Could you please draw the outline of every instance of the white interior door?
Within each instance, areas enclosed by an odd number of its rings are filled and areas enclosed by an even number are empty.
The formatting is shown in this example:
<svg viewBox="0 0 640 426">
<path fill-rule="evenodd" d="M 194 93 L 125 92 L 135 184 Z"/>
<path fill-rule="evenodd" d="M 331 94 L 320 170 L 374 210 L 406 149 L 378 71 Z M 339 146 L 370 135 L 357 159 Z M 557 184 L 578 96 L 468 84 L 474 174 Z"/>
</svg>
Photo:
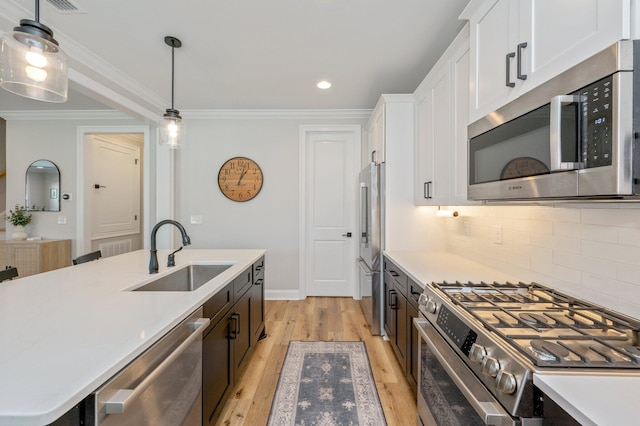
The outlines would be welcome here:
<svg viewBox="0 0 640 426">
<path fill-rule="evenodd" d="M 360 146 L 359 131 L 326 131 L 306 132 L 305 143 L 305 183 L 304 187 L 305 211 L 305 259 L 304 271 L 305 293 L 309 296 L 353 296 L 355 290 L 356 244 L 356 209 L 359 166 L 355 160 Z"/>
<path fill-rule="evenodd" d="M 92 194 L 92 215 L 91 238 L 96 239 L 123 235 L 136 234 L 140 232 L 140 147 L 119 140 L 109 135 L 94 135 L 91 147 L 91 179 L 90 183 Z"/>
</svg>

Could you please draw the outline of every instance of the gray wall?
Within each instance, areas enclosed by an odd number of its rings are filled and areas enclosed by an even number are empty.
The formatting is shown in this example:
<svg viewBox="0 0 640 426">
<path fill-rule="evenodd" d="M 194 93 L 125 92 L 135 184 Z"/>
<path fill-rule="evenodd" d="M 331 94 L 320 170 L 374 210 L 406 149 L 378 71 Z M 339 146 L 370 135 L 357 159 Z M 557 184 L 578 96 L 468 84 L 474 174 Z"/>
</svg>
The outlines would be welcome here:
<svg viewBox="0 0 640 426">
<path fill-rule="evenodd" d="M 267 250 L 267 279 L 266 290 L 274 297 L 286 297 L 286 292 L 298 290 L 299 200 L 299 125 L 338 124 L 356 124 L 364 127 L 367 119 L 333 119 L 329 120 L 284 118 L 246 118 L 242 119 L 218 119 L 192 120 L 187 122 L 188 145 L 185 150 L 176 151 L 176 218 L 185 225 L 191 237 L 192 247 L 203 248 L 262 248 Z M 240 203 L 229 200 L 219 190 L 217 179 L 219 169 L 226 160 L 236 156 L 248 157 L 259 163 L 264 175 L 264 185 L 257 197 L 247 202 Z M 202 215 L 202 225 L 190 225 L 190 215 Z"/>
</svg>

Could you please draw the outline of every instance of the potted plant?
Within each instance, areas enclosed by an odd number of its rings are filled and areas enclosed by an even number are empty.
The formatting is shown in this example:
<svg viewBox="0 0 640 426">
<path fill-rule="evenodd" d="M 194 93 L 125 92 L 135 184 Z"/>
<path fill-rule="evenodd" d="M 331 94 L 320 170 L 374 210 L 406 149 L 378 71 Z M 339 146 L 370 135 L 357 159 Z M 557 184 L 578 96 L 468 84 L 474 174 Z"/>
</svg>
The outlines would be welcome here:
<svg viewBox="0 0 640 426">
<path fill-rule="evenodd" d="M 9 213 L 7 217 L 7 221 L 11 223 L 14 227 L 14 231 L 11 238 L 19 240 L 23 240 L 27 238 L 27 233 L 24 227 L 30 223 L 32 218 L 32 214 L 28 214 L 26 207 L 16 203 L 14 210 L 9 210 Z"/>
</svg>

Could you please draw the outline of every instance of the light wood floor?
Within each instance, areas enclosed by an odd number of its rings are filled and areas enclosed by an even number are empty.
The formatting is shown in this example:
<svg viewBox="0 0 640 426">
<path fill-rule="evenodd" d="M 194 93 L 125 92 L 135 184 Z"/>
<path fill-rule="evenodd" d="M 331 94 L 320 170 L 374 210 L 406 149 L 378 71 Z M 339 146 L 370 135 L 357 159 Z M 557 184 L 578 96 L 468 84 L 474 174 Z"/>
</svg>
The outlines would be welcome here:
<svg viewBox="0 0 640 426">
<path fill-rule="evenodd" d="M 350 298 L 311 297 L 301 301 L 266 301 L 265 324 L 268 337 L 259 343 L 256 350 L 235 390 L 234 396 L 228 401 L 217 425 L 266 425 L 282 364 L 290 340 L 315 341 L 319 340 L 338 341 L 364 341 L 366 346 L 381 402 L 389 426 L 416 425 L 416 401 L 390 345 L 379 336 L 371 336 L 358 302 Z"/>
</svg>

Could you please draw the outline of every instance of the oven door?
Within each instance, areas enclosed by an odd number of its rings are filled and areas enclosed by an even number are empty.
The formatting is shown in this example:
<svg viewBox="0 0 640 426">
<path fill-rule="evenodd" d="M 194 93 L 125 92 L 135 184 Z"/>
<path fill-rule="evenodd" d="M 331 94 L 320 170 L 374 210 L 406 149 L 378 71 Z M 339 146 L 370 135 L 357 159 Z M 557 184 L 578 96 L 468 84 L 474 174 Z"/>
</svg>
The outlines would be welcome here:
<svg viewBox="0 0 640 426">
<path fill-rule="evenodd" d="M 419 349 L 419 379 L 417 396 L 418 416 L 423 425 L 518 425 L 518 419 L 514 419 L 499 403 L 468 368 L 458 355 L 446 342 L 426 319 L 420 318 L 414 318 L 414 326 L 418 331 L 420 336 Z"/>
</svg>

